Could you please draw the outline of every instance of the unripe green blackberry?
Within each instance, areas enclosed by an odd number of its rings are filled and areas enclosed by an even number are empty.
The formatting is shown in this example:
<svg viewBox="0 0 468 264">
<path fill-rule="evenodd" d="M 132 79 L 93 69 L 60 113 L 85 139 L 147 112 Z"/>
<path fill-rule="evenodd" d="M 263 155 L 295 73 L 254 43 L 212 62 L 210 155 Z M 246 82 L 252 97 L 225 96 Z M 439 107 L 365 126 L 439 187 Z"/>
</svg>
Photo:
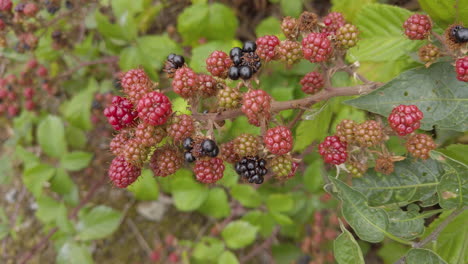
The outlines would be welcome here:
<svg viewBox="0 0 468 264">
<path fill-rule="evenodd" d="M 339 137 L 340 141 L 346 142 L 350 144 L 354 143 L 355 139 L 354 129 L 357 124 L 353 120 L 349 120 L 345 119 L 340 122 L 336 127 L 336 131 L 335 135 Z"/>
<path fill-rule="evenodd" d="M 269 163 L 269 167 L 274 173 L 277 178 L 286 178 L 291 173 L 292 169 L 292 159 L 290 155 L 280 155 L 282 156 L 277 156 L 272 159 Z"/>
<path fill-rule="evenodd" d="M 148 147 L 144 147 L 141 142 L 138 138 L 132 138 L 134 139 L 130 139 L 122 149 L 122 155 L 125 159 L 128 162 L 136 166 L 141 168 L 143 164 L 148 158 L 149 151 L 150 151 Z"/>
<path fill-rule="evenodd" d="M 352 176 L 360 179 L 367 170 L 367 165 L 363 163 L 357 162 L 347 162 L 346 164 L 346 168 Z"/>
<path fill-rule="evenodd" d="M 242 96 L 238 89 L 229 87 L 230 86 L 224 86 L 224 88 L 219 90 L 218 94 L 217 95 L 218 106 L 221 108 L 227 109 L 231 109 L 240 107 L 240 102 L 242 98 Z"/>
<path fill-rule="evenodd" d="M 345 25 L 339 28 L 336 32 L 336 38 L 335 42 L 338 46 L 339 47 L 343 49 L 348 49 L 355 46 L 357 44 L 359 36 L 359 32 L 358 28 L 354 25 L 350 24 L 345 24 Z"/>
<path fill-rule="evenodd" d="M 280 61 L 284 62 L 289 66 L 290 66 L 300 61 L 303 57 L 303 55 L 301 45 L 299 42 L 289 40 L 285 40 L 280 42 L 280 43 L 276 48 L 276 53 Z"/>
<path fill-rule="evenodd" d="M 258 138 L 254 135 L 250 134 L 241 134 L 241 135 L 234 139 L 234 149 L 237 154 L 242 157 L 249 156 L 255 156 L 257 155 L 260 142 Z"/>
<path fill-rule="evenodd" d="M 383 138 L 383 133 L 382 128 L 380 124 L 373 120 L 369 120 L 362 123 L 354 126 L 354 131 L 355 139 L 358 144 L 363 147 L 368 147 L 375 146 L 382 142 Z"/>
<path fill-rule="evenodd" d="M 241 159 L 241 158 L 235 151 L 235 146 L 233 141 L 232 141 L 225 143 L 220 146 L 220 153 L 221 159 L 225 161 L 226 162 L 234 164 L 235 163 Z"/>
<path fill-rule="evenodd" d="M 421 47 L 418 52 L 419 57 L 422 62 L 432 64 L 430 63 L 434 63 L 440 55 L 440 52 L 438 48 L 432 44 L 428 44 Z"/>
</svg>

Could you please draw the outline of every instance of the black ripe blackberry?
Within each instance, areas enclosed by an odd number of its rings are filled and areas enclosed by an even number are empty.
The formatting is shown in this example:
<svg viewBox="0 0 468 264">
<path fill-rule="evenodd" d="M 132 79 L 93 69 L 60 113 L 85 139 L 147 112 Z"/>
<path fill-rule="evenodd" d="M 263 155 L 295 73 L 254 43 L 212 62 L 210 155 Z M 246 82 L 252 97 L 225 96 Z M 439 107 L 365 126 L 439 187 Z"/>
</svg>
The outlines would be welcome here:
<svg viewBox="0 0 468 264">
<path fill-rule="evenodd" d="M 242 57 L 242 61 L 240 65 L 241 66 L 247 66 L 251 69 L 253 73 L 255 73 L 260 69 L 261 65 L 260 57 L 254 52 L 245 52 L 243 56 Z"/>
<path fill-rule="evenodd" d="M 185 161 L 191 163 L 195 161 L 196 159 L 192 154 L 190 151 L 187 151 L 184 153 L 184 157 Z"/>
<path fill-rule="evenodd" d="M 460 43 L 468 42 L 468 28 L 465 28 L 459 25 L 457 25 L 451 29 L 451 34 L 455 40 L 455 42 Z"/>
<path fill-rule="evenodd" d="M 243 47 L 243 51 L 246 52 L 255 52 L 255 51 L 257 47 L 255 42 L 251 41 L 246 41 L 245 43 L 244 41 Z"/>
<path fill-rule="evenodd" d="M 242 80 L 247 80 L 251 78 L 253 73 L 252 74 L 252 69 L 248 66 L 241 66 L 239 69 L 239 74 L 240 78 L 244 79 Z"/>
<path fill-rule="evenodd" d="M 242 49 L 238 47 L 234 47 L 236 48 L 232 48 L 230 52 L 230 58 L 233 59 L 235 57 L 242 57 L 243 53 Z"/>
<path fill-rule="evenodd" d="M 213 140 L 209 139 L 204 139 L 201 144 L 202 154 L 203 154 L 210 157 L 216 157 L 219 153 L 219 149 L 215 142 Z"/>
<path fill-rule="evenodd" d="M 238 80 L 240 76 L 239 69 L 239 68 L 235 66 L 231 66 L 233 67 L 230 67 L 228 74 L 229 78 L 233 80 Z"/>
<path fill-rule="evenodd" d="M 233 58 L 232 56 L 232 61 L 234 65 L 235 66 L 239 66 L 242 62 L 242 57 L 240 56 L 234 56 Z"/>
<path fill-rule="evenodd" d="M 240 77 L 244 80 L 248 80 L 260 69 L 261 65 L 260 58 L 255 51 L 257 47 L 255 42 L 248 41 L 244 43 L 244 44 L 242 49 L 238 47 L 231 49 L 230 53 L 230 57 L 234 65 L 229 70 L 228 74 L 229 78 L 233 80 L 238 80 Z"/>
<path fill-rule="evenodd" d="M 176 70 L 180 68 L 184 65 L 185 61 L 184 57 L 180 55 L 177 55 L 172 53 L 170 54 L 169 54 L 165 63 L 163 71 L 167 74 L 169 78 L 173 78 Z"/>
<path fill-rule="evenodd" d="M 242 177 L 246 179 L 251 183 L 261 184 L 264 180 L 263 176 L 267 175 L 268 170 L 266 168 L 266 160 L 262 159 L 257 156 L 253 157 L 243 157 L 240 161 L 236 163 L 235 168 L 236 172 Z"/>
<path fill-rule="evenodd" d="M 183 148 L 188 151 L 192 150 L 193 148 L 193 144 L 194 140 L 191 138 L 190 137 L 186 138 L 183 142 Z"/>
</svg>

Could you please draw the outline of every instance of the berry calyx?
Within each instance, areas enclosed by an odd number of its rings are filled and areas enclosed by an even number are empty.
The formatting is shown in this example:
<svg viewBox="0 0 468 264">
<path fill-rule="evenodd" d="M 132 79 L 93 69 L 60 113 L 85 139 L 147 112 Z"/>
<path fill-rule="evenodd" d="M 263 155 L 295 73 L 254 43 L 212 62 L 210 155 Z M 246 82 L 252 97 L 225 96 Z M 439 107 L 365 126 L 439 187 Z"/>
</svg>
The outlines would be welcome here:
<svg viewBox="0 0 468 264">
<path fill-rule="evenodd" d="M 436 145 L 433 139 L 429 135 L 423 134 L 415 134 L 410 137 L 407 141 L 405 145 L 407 150 L 413 157 L 422 159 L 424 160 L 429 158 L 429 155 L 430 151 L 435 149 Z"/>
<path fill-rule="evenodd" d="M 209 159 L 197 160 L 194 167 L 194 172 L 197 180 L 203 183 L 214 183 L 222 178 L 225 167 L 221 158 L 210 158 Z"/>
<path fill-rule="evenodd" d="M 354 143 L 356 138 L 354 133 L 354 129 L 357 124 L 352 120 L 343 119 L 336 127 L 336 131 L 335 135 L 339 137 L 340 141 L 349 143 L 350 144 Z"/>
<path fill-rule="evenodd" d="M 235 168 L 238 175 L 246 179 L 251 183 L 261 184 L 264 180 L 263 176 L 267 175 L 268 170 L 266 167 L 267 163 L 266 160 L 262 159 L 257 156 L 252 157 L 243 157 L 240 161 L 236 163 Z"/>
<path fill-rule="evenodd" d="M 251 90 L 243 95 L 242 105 L 241 109 L 244 114 L 248 117 L 249 123 L 257 126 L 261 126 L 261 122 L 270 120 L 271 116 L 270 110 L 271 108 L 271 104 L 272 98 L 266 91 L 262 90 Z"/>
<path fill-rule="evenodd" d="M 167 96 L 159 92 L 156 91 L 148 93 L 139 100 L 137 108 L 138 110 L 138 116 L 147 124 L 155 126 L 165 124 L 172 111 L 172 105 Z"/>
<path fill-rule="evenodd" d="M 427 15 L 415 14 L 413 14 L 404 22 L 403 27 L 405 30 L 405 34 L 409 39 L 414 40 L 423 40 L 429 35 L 432 28 L 432 23 L 430 19 Z"/>
<path fill-rule="evenodd" d="M 256 52 L 261 59 L 265 61 L 269 61 L 274 59 L 276 54 L 275 51 L 276 46 L 280 44 L 280 40 L 276 36 L 272 35 L 267 35 L 261 37 L 256 40 L 257 47 Z"/>
<path fill-rule="evenodd" d="M 457 78 L 459 81 L 468 82 L 468 56 L 465 56 L 465 57 L 457 59 L 456 62 L 455 69 L 457 76 Z"/>
<path fill-rule="evenodd" d="M 346 161 L 348 153 L 347 152 L 347 143 L 342 141 L 336 136 L 327 136 L 322 143 L 319 144 L 319 153 L 322 157 L 326 163 L 338 165 L 343 163 Z"/>
<path fill-rule="evenodd" d="M 375 162 L 375 168 L 374 166 L 375 171 L 387 175 L 391 174 L 394 170 L 394 163 L 391 157 L 389 156 L 381 156 L 377 158 Z"/>
<path fill-rule="evenodd" d="M 302 49 L 304 56 L 304 58 L 308 60 L 313 63 L 327 61 L 332 53 L 333 49 L 331 43 L 326 34 L 322 33 L 309 33 L 302 41 Z"/>
<path fill-rule="evenodd" d="M 174 116 L 171 120 L 171 124 L 168 126 L 167 131 L 168 135 L 173 138 L 175 142 L 180 142 L 185 139 L 188 138 L 194 133 L 195 129 L 195 125 L 193 120 L 191 116 L 183 114 L 183 115 Z"/>
<path fill-rule="evenodd" d="M 159 148 L 155 150 L 150 160 L 149 165 L 153 172 L 155 176 L 164 177 L 174 174 L 182 165 L 183 161 L 181 153 L 176 148 L 168 146 L 164 146 L 166 147 Z"/>
<path fill-rule="evenodd" d="M 194 96 L 198 92 L 199 84 L 199 80 L 197 74 L 191 69 L 187 67 L 183 67 L 175 71 L 174 77 L 172 81 L 172 85 L 174 92 L 178 94 L 184 98 L 189 98 Z"/>
<path fill-rule="evenodd" d="M 324 85 L 324 80 L 322 76 L 319 72 L 311 72 L 307 74 L 301 79 L 300 83 L 302 86 L 302 91 L 307 94 L 312 94 L 316 93 L 322 89 Z"/>
<path fill-rule="evenodd" d="M 433 63 L 437 60 L 440 55 L 440 53 L 439 48 L 432 44 L 428 44 L 421 47 L 418 52 L 419 57 L 421 61 L 427 64 L 429 64 Z"/>
<path fill-rule="evenodd" d="M 263 140 L 266 147 L 271 153 L 278 155 L 282 155 L 287 153 L 291 151 L 293 146 L 293 140 L 292 133 L 288 127 L 282 126 L 278 126 L 273 128 L 268 129 L 264 136 Z"/>
<path fill-rule="evenodd" d="M 228 55 L 225 52 L 221 51 L 213 51 L 206 60 L 206 66 L 208 71 L 214 76 L 222 78 L 226 78 L 227 77 L 228 69 L 232 66 L 232 62 Z"/>
<path fill-rule="evenodd" d="M 373 120 L 369 120 L 354 126 L 354 130 L 353 132 L 355 139 L 356 143 L 357 143 L 362 147 L 368 147 L 375 146 L 382 142 L 383 138 L 383 133 L 382 128 L 380 124 Z"/>
<path fill-rule="evenodd" d="M 253 156 L 257 155 L 259 146 L 260 143 L 258 138 L 254 135 L 250 134 L 241 134 L 241 135 L 237 137 L 233 140 L 234 148 L 235 153 L 242 157 L 247 156 Z"/>
<path fill-rule="evenodd" d="M 108 171 L 108 176 L 115 186 L 119 188 L 125 188 L 129 185 L 136 181 L 136 180 L 141 174 L 141 168 L 135 166 L 129 163 L 121 156 L 118 156 L 113 159 Z"/>
<path fill-rule="evenodd" d="M 342 26 L 336 31 L 335 42 L 338 46 L 339 47 L 343 49 L 348 49 L 352 47 L 356 46 L 357 42 L 358 42 L 359 32 L 358 28 L 354 25 L 350 24 L 346 24 Z"/>
<path fill-rule="evenodd" d="M 423 114 L 416 105 L 399 105 L 393 109 L 391 113 L 388 118 L 388 121 L 391 127 L 398 135 L 403 136 L 411 133 L 420 127 L 420 122 L 423 118 Z"/>
<path fill-rule="evenodd" d="M 325 26 L 322 30 L 323 33 L 334 34 L 345 24 L 345 20 L 343 14 L 339 12 L 332 12 L 328 14 L 328 15 L 324 17 L 323 22 Z"/>
<path fill-rule="evenodd" d="M 132 103 L 128 99 L 118 96 L 114 96 L 112 99 L 112 104 L 104 109 L 104 114 L 107 118 L 108 121 L 116 131 L 129 126 L 134 122 L 137 117 L 138 113 L 133 109 L 134 107 Z"/>
</svg>

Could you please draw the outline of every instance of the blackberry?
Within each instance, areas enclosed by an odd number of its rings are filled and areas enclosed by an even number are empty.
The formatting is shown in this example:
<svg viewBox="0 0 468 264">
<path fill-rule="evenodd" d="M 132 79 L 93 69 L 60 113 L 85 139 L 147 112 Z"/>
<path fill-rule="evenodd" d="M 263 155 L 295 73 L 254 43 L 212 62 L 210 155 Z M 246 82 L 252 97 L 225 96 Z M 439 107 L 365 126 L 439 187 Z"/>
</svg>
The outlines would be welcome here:
<svg viewBox="0 0 468 264">
<path fill-rule="evenodd" d="M 238 65 L 241 66 L 247 66 L 252 70 L 253 74 L 257 72 L 260 68 L 262 64 L 261 63 L 260 57 L 254 52 L 244 52 L 244 54 L 241 58 L 242 62 Z"/>
<path fill-rule="evenodd" d="M 264 136 L 263 141 L 267 149 L 272 153 L 278 155 L 282 155 L 287 153 L 291 151 L 293 146 L 293 140 L 292 133 L 288 127 L 282 126 L 278 126 L 273 128 L 268 129 Z"/>
<path fill-rule="evenodd" d="M 189 151 L 193 149 L 194 140 L 190 137 L 187 137 L 183 142 L 183 147 L 184 149 Z"/>
<path fill-rule="evenodd" d="M 190 151 L 186 151 L 184 154 L 184 157 L 185 161 L 191 163 L 195 161 L 196 159 Z"/>
<path fill-rule="evenodd" d="M 243 156 L 253 156 L 257 155 L 259 146 L 260 144 L 259 140 L 255 135 L 249 134 L 241 134 L 241 135 L 234 139 L 233 142 L 234 146 L 234 150 L 238 155 Z"/>
<path fill-rule="evenodd" d="M 347 143 L 342 141 L 336 136 L 327 136 L 322 143 L 319 144 L 319 153 L 322 157 L 326 163 L 334 164 L 339 165 L 345 162 L 347 158 L 348 154 L 347 149 Z"/>
<path fill-rule="evenodd" d="M 219 153 L 219 148 L 215 142 L 213 140 L 209 139 L 196 139 L 193 143 L 192 145 L 193 147 L 191 151 L 192 155 L 197 158 L 204 157 L 216 157 Z"/>
<path fill-rule="evenodd" d="M 289 66 L 290 66 L 300 61 L 303 57 L 303 55 L 301 45 L 299 42 L 289 40 L 285 40 L 280 42 L 280 43 L 276 48 L 276 52 L 280 61 L 284 62 Z"/>
<path fill-rule="evenodd" d="M 432 23 L 430 18 L 426 15 L 417 14 L 413 14 L 404 22 L 403 27 L 405 29 L 405 33 L 409 39 L 414 40 L 422 40 L 429 36 L 430 33 L 432 28 Z"/>
<path fill-rule="evenodd" d="M 169 78 L 173 78 L 176 71 L 178 69 L 184 66 L 185 61 L 184 57 L 171 53 L 173 54 L 169 54 L 165 63 L 163 70 L 167 74 Z"/>
<path fill-rule="evenodd" d="M 457 79 L 460 81 L 464 82 L 468 82 L 468 56 L 466 56 L 456 60 L 455 69 L 457 75 Z"/>
<path fill-rule="evenodd" d="M 454 38 L 457 43 L 464 43 L 468 42 L 468 28 L 460 27 L 462 26 L 458 26 L 453 29 L 452 30 L 452 34 Z"/>
<path fill-rule="evenodd" d="M 354 143 L 355 139 L 354 128 L 357 124 L 353 120 L 349 120 L 345 119 L 340 122 L 336 127 L 336 136 L 338 136 L 340 140 L 340 141 L 350 143 L 350 144 Z"/>
<path fill-rule="evenodd" d="M 233 59 L 235 57 L 242 57 L 243 55 L 243 53 L 242 49 L 238 47 L 235 47 L 231 49 L 230 54 L 229 54 L 231 59 Z"/>
<path fill-rule="evenodd" d="M 229 70 L 228 75 L 231 80 L 238 80 L 240 76 L 240 72 L 238 67 L 234 66 L 230 67 Z"/>
<path fill-rule="evenodd" d="M 174 139 L 174 142 L 180 142 L 193 134 L 195 130 L 195 125 L 193 120 L 191 116 L 183 114 L 184 115 L 173 116 L 171 122 L 172 123 L 168 126 L 167 131 L 168 135 Z"/>
<path fill-rule="evenodd" d="M 310 32 L 314 30 L 316 26 L 318 21 L 316 13 L 304 11 L 299 18 L 298 25 L 299 31 L 302 32 Z"/>
<path fill-rule="evenodd" d="M 297 40 L 297 39 L 299 35 L 299 30 L 298 23 L 296 18 L 289 17 L 285 17 L 282 21 L 281 26 L 282 31 L 285 36 L 290 40 Z"/>
<path fill-rule="evenodd" d="M 117 188 L 125 188 L 129 185 L 133 183 L 141 174 L 141 168 L 128 163 L 123 157 L 119 156 L 114 158 L 109 168 L 108 172 L 108 176 Z"/>
<path fill-rule="evenodd" d="M 240 78 L 244 79 L 242 80 L 247 80 L 251 78 L 253 73 L 251 68 L 248 66 L 243 66 L 239 68 L 239 74 Z"/>
<path fill-rule="evenodd" d="M 135 131 L 135 138 L 137 138 L 142 146 L 147 147 L 154 146 L 162 141 L 166 135 L 166 132 L 162 127 L 149 125 L 145 123 L 140 123 L 137 127 Z"/>
<path fill-rule="evenodd" d="M 276 36 L 272 35 L 268 35 L 261 37 L 256 40 L 257 48 L 256 52 L 262 60 L 266 61 L 270 61 L 276 57 L 276 53 L 275 51 L 276 46 L 280 44 L 280 41 Z"/>
<path fill-rule="evenodd" d="M 152 156 L 149 164 L 155 176 L 164 177 L 174 174 L 182 165 L 183 160 L 180 154 L 177 149 L 169 146 L 164 146 L 166 147 L 159 148 L 155 150 Z"/>
<path fill-rule="evenodd" d="M 240 161 L 236 163 L 235 168 L 236 172 L 242 177 L 246 179 L 251 183 L 261 184 L 264 180 L 263 176 L 267 175 L 268 170 L 266 167 L 267 163 L 266 160 L 262 159 L 257 156 L 252 157 L 243 157 Z"/>
<path fill-rule="evenodd" d="M 287 177 L 292 171 L 293 163 L 290 155 L 283 155 L 281 156 L 277 156 L 271 160 L 269 167 L 275 175 L 276 177 L 281 179 L 283 178 L 287 178 Z"/>
<path fill-rule="evenodd" d="M 223 78 L 223 79 L 227 77 L 228 69 L 232 66 L 232 62 L 228 55 L 225 53 L 221 51 L 213 51 L 206 60 L 206 67 L 209 72 L 214 76 L 218 77 Z"/>
<path fill-rule="evenodd" d="M 233 141 L 231 141 L 221 145 L 220 150 L 220 154 L 222 159 L 227 162 L 230 163 L 235 163 L 240 160 L 240 156 L 236 153 L 235 149 L 235 145 Z"/>
<path fill-rule="evenodd" d="M 440 55 L 440 51 L 439 50 L 435 45 L 431 44 L 427 44 L 427 45 L 421 47 L 418 52 L 419 57 L 421 61 L 427 64 L 430 64 L 435 62 Z"/>
<path fill-rule="evenodd" d="M 391 158 L 390 156 L 382 156 L 377 159 L 376 158 L 375 166 L 374 168 L 376 172 L 378 172 L 382 173 L 386 175 L 391 174 L 394 170 L 394 163 Z"/>
<path fill-rule="evenodd" d="M 346 164 L 346 168 L 353 177 L 359 178 L 363 177 L 363 175 L 367 170 L 367 166 L 365 163 L 357 162 L 347 162 Z"/>
<path fill-rule="evenodd" d="M 365 147 L 369 147 L 378 145 L 383 139 L 383 133 L 382 128 L 379 123 L 373 120 L 369 120 L 362 123 L 354 126 L 354 131 L 355 140 L 360 146 Z"/>
<path fill-rule="evenodd" d="M 209 158 L 211 159 L 198 160 L 195 165 L 194 168 L 194 172 L 197 180 L 203 183 L 214 183 L 221 179 L 223 176 L 223 174 L 225 167 L 222 160 L 218 158 Z"/>
<path fill-rule="evenodd" d="M 218 104 L 220 108 L 230 109 L 239 107 L 241 99 L 241 94 L 238 89 L 229 87 L 230 86 L 223 86 L 224 88 L 219 90 L 218 92 L 217 99 Z"/>
<path fill-rule="evenodd" d="M 406 146 L 407 151 L 414 157 L 419 158 L 424 160 L 429 158 L 429 155 L 430 151 L 435 149 L 436 145 L 433 139 L 429 136 L 425 134 L 415 134 L 410 137 L 407 141 L 405 146 Z"/>
<path fill-rule="evenodd" d="M 341 13 L 337 12 L 330 12 L 323 20 L 323 22 L 326 27 L 321 31 L 324 33 L 331 34 L 335 34 L 340 27 L 344 26 L 345 22 L 344 16 Z"/>
<path fill-rule="evenodd" d="M 418 107 L 414 105 L 400 105 L 395 107 L 392 111 L 388 117 L 388 121 L 392 129 L 396 132 L 401 136 L 404 136 L 411 133 L 420 127 L 420 120 L 422 120 L 424 116 Z"/>
<path fill-rule="evenodd" d="M 356 45 L 358 41 L 359 32 L 358 28 L 354 25 L 350 24 L 345 24 L 345 25 L 339 28 L 336 32 L 336 37 L 335 41 L 338 46 L 343 49 L 348 49 L 352 47 L 357 46 Z"/>
<path fill-rule="evenodd" d="M 245 42 L 244 42 L 242 50 L 244 52 L 255 52 L 257 48 L 257 44 L 255 42 L 251 41 L 247 41 Z"/>
</svg>

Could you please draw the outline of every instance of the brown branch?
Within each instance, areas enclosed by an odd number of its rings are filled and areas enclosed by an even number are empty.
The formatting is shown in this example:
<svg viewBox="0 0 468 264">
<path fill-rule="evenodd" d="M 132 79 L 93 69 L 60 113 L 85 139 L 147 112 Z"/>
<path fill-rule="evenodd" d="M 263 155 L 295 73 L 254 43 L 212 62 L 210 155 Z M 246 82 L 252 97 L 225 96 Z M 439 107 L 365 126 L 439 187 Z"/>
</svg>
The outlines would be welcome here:
<svg viewBox="0 0 468 264">
<path fill-rule="evenodd" d="M 56 228 L 51 229 L 48 234 L 44 237 L 37 243 L 35 245 L 22 259 L 19 263 L 21 264 L 25 264 L 26 263 L 38 252 L 45 246 L 49 243 L 49 239 L 58 231 L 58 227 L 54 227 Z"/>
</svg>

